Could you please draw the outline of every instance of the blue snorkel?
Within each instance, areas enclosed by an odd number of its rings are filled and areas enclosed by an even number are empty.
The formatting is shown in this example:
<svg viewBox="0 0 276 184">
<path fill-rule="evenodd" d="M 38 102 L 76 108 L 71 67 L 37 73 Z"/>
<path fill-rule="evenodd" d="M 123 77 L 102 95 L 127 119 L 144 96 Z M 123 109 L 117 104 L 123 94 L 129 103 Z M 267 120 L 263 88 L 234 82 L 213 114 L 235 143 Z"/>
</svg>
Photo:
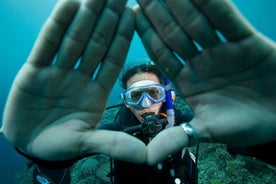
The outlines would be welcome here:
<svg viewBox="0 0 276 184">
<path fill-rule="evenodd" d="M 175 114 L 173 106 L 173 102 L 171 101 L 173 101 L 172 92 L 171 88 L 170 81 L 166 76 L 164 79 L 165 88 L 166 98 L 166 103 L 165 101 L 166 106 L 166 110 L 168 123 L 167 128 L 170 127 L 174 126 L 175 120 Z"/>
</svg>

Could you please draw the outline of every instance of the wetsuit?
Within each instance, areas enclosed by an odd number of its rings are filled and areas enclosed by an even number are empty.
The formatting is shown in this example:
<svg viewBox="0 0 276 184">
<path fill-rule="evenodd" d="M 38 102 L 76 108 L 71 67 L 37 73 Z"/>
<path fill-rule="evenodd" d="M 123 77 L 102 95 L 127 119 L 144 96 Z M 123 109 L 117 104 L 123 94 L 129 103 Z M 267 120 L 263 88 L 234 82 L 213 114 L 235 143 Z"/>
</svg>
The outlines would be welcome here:
<svg viewBox="0 0 276 184">
<path fill-rule="evenodd" d="M 272 141 L 264 144 L 256 145 L 249 147 L 232 147 L 228 146 L 227 149 L 230 154 L 234 155 L 238 154 L 250 157 L 252 157 L 259 160 L 271 165 L 275 165 L 276 167 L 276 157 L 275 159 L 276 151 L 276 141 Z"/>
</svg>

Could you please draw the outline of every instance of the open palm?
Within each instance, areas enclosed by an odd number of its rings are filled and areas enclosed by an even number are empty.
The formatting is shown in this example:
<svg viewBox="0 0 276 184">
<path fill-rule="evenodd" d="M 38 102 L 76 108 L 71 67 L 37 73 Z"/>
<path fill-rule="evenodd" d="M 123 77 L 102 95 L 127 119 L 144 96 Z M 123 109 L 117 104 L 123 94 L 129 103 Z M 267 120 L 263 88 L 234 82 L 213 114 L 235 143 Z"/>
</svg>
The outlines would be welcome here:
<svg viewBox="0 0 276 184">
<path fill-rule="evenodd" d="M 99 0 L 95 1 L 87 0 L 82 2 L 65 0 L 59 3 L 44 26 L 27 61 L 21 69 L 14 82 L 5 109 L 2 130 L 8 140 L 26 155 L 50 161 L 65 160 L 86 156 L 95 153 L 104 153 L 119 159 L 144 161 L 146 156 L 145 145 L 138 140 L 124 133 L 100 130 L 95 130 L 101 118 L 110 92 L 124 62 L 134 31 L 134 15 L 131 9 L 125 9 L 125 1 L 110 0 L 106 1 Z M 125 144 L 134 146 L 126 147 Z"/>
<path fill-rule="evenodd" d="M 153 0 L 139 0 L 142 11 L 137 7 L 137 26 L 139 34 L 149 54 L 162 70 L 172 81 L 191 106 L 195 112 L 195 118 L 190 122 L 198 133 L 201 141 L 225 143 L 229 145 L 246 146 L 268 142 L 276 139 L 275 109 L 276 97 L 275 76 L 276 66 L 276 58 L 275 45 L 251 27 L 248 23 L 235 9 L 230 1 L 167 1 L 163 3 Z M 187 146 L 187 136 L 179 126 L 161 132 L 148 146 L 148 162 L 152 164 L 157 162 L 170 154 Z"/>
</svg>

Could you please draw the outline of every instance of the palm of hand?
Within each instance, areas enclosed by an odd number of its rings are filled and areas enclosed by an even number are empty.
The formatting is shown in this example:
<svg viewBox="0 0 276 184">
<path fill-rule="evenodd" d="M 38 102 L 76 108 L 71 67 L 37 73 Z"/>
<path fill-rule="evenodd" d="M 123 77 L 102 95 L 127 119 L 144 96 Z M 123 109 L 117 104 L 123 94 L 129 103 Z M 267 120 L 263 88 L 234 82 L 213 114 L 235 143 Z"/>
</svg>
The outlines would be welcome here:
<svg viewBox="0 0 276 184">
<path fill-rule="evenodd" d="M 182 70 L 175 79 L 176 84 L 189 103 L 195 111 L 196 115 L 194 122 L 200 121 L 201 126 L 203 121 L 210 130 L 216 130 L 210 132 L 206 139 L 211 142 L 210 137 L 227 137 L 228 129 L 226 125 L 230 125 L 246 135 L 246 131 L 242 130 L 241 123 L 256 126 L 261 122 L 270 124 L 272 122 L 263 122 L 263 116 L 270 117 L 274 112 L 271 102 L 276 101 L 275 92 L 275 88 L 273 82 L 276 78 L 273 71 L 276 69 L 273 44 L 268 42 L 264 37 L 257 34 L 236 42 L 229 42 L 221 43 L 209 49 L 204 50 L 191 60 Z M 233 144 L 234 140 L 238 138 L 237 133 L 229 143 Z M 249 136 L 253 132 L 247 132 Z M 225 124 L 224 128 L 220 124 Z"/>
<path fill-rule="evenodd" d="M 95 129 L 100 120 L 105 107 L 108 96 L 125 60 L 134 31 L 134 15 L 132 9 L 125 9 L 125 1 L 92 1 L 88 0 L 83 2 L 77 1 L 60 1 L 43 27 L 39 35 L 27 61 L 18 74 L 13 84 L 5 109 L 3 123 L 1 130 L 10 142 L 26 155 L 46 160 L 66 160 L 98 153 L 106 154 L 118 159 L 122 159 L 137 162 L 145 162 L 146 148 L 144 143 L 124 133 Z"/>
<path fill-rule="evenodd" d="M 231 86 L 247 87 L 250 91 L 252 87 L 254 91 L 263 93 L 267 91 L 259 87 L 259 84 L 266 88 L 271 88 L 270 78 L 272 77 L 271 73 L 263 71 L 273 71 L 275 64 L 273 64 L 274 55 L 273 54 L 273 46 L 267 43 L 265 39 L 257 35 L 252 35 L 251 37 L 243 39 L 238 42 L 230 42 L 220 43 L 213 47 L 204 50 L 190 60 L 189 61 L 176 76 L 174 80 L 180 89 L 183 95 L 187 97 L 202 93 L 209 92 Z"/>
<path fill-rule="evenodd" d="M 14 99 L 7 104 L 9 110 L 6 114 L 6 120 L 13 123 L 8 124 L 8 129 L 13 129 L 7 137 L 18 147 L 24 147 L 30 155 L 43 156 L 40 154 L 48 153 L 44 156 L 64 159 L 69 158 L 76 154 L 78 146 L 73 146 L 79 144 L 80 139 L 80 135 L 86 131 L 90 131 L 96 127 L 101 118 L 105 105 L 108 93 L 98 85 L 95 81 L 75 70 L 68 71 L 53 66 L 49 66 L 44 68 L 39 68 L 26 64 L 16 78 L 10 98 Z M 65 155 L 63 154 L 53 155 L 49 154 L 49 150 L 55 154 L 56 149 L 68 151 Z M 69 151 L 68 147 L 73 148 Z"/>
<path fill-rule="evenodd" d="M 276 118 L 274 105 L 276 102 L 276 89 L 274 83 L 276 79 L 275 70 L 276 70 L 274 45 L 270 43 L 264 38 L 257 35 L 234 44 L 229 42 L 219 44 L 212 48 L 204 50 L 192 59 L 176 74 L 174 79 L 172 80 L 180 92 L 185 98 L 195 112 L 195 118 L 190 122 L 197 131 L 200 136 L 200 141 L 205 142 L 218 142 L 236 146 L 246 146 L 254 144 L 260 144 L 275 139 L 274 124 Z M 184 134 L 182 128 L 174 127 L 161 132 L 152 140 L 148 146 L 148 163 L 155 164 L 166 158 L 170 154 L 180 150 L 188 145 L 186 133 Z M 164 71 L 169 65 L 163 65 Z"/>
</svg>

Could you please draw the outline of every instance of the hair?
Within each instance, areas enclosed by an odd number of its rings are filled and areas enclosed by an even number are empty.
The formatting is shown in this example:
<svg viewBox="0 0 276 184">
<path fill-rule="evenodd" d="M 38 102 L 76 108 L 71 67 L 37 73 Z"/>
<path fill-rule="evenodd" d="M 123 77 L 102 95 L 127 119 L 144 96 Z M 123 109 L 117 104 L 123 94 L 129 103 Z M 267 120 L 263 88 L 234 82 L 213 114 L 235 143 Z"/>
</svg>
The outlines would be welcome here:
<svg viewBox="0 0 276 184">
<path fill-rule="evenodd" d="M 127 87 L 127 82 L 130 78 L 136 74 L 146 73 L 150 73 L 155 74 L 158 78 L 161 84 L 162 82 L 163 84 L 163 79 L 164 79 L 162 74 L 158 69 L 156 65 L 152 62 L 150 63 L 146 63 L 134 66 L 135 67 L 129 68 L 124 72 L 122 73 L 121 78 L 121 84 L 122 88 L 126 89 Z"/>
</svg>

